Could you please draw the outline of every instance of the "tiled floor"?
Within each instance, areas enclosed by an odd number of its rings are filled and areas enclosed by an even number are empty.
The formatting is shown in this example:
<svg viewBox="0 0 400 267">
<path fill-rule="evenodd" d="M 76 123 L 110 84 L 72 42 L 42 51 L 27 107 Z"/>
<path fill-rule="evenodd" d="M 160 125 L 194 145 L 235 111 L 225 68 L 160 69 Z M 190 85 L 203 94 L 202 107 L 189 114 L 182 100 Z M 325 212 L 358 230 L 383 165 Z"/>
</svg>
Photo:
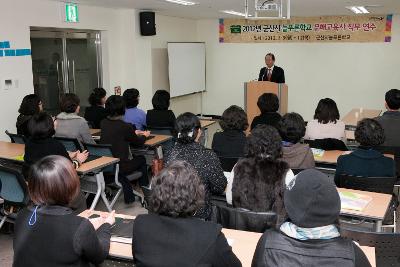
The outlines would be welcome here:
<svg viewBox="0 0 400 267">
<path fill-rule="evenodd" d="M 0 267 L 11 267 L 12 265 L 13 254 L 12 241 L 13 237 L 12 234 L 8 234 L 0 233 Z M 124 204 L 122 196 L 117 202 L 114 207 L 116 213 L 127 214 L 135 216 L 141 214 L 147 213 L 146 209 L 142 208 L 141 204 L 137 201 L 132 204 L 128 205 Z M 101 210 L 105 211 L 106 209 L 101 201 L 96 208 L 96 210 Z"/>
</svg>

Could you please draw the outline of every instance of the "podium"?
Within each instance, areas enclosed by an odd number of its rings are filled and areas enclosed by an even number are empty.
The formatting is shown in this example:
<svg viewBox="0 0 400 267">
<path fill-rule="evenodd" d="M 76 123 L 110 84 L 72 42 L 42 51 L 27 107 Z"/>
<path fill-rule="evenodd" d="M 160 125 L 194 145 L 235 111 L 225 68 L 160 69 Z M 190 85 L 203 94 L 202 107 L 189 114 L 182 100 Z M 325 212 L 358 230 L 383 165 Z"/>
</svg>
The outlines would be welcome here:
<svg viewBox="0 0 400 267">
<path fill-rule="evenodd" d="M 249 125 L 253 121 L 254 117 L 259 115 L 260 111 L 257 105 L 258 97 L 265 93 L 272 93 L 277 95 L 280 103 L 278 112 L 282 115 L 286 114 L 288 111 L 288 86 L 285 84 L 281 84 L 265 81 L 252 81 L 244 83 L 244 104 L 245 110 L 247 114 Z"/>
</svg>

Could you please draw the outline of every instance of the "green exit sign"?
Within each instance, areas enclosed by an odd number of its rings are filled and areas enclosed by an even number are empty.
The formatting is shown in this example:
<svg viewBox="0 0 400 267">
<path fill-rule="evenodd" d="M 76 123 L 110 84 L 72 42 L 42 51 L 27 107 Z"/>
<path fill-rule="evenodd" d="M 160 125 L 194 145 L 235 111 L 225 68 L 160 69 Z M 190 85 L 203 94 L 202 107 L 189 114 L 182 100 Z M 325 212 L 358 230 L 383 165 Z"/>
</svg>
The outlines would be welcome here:
<svg viewBox="0 0 400 267">
<path fill-rule="evenodd" d="M 75 23 L 79 22 L 79 16 L 78 9 L 78 5 L 73 3 L 66 3 L 65 6 L 65 20 L 66 22 Z"/>
</svg>

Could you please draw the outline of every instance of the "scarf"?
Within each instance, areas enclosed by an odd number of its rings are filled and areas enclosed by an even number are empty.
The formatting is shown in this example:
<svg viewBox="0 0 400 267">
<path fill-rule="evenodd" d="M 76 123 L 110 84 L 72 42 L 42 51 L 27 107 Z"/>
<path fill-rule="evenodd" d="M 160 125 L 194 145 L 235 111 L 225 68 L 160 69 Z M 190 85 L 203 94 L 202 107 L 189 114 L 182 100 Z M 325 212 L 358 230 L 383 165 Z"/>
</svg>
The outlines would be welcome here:
<svg viewBox="0 0 400 267">
<path fill-rule="evenodd" d="M 281 225 L 280 230 L 282 232 L 288 236 L 298 240 L 320 239 L 325 240 L 335 238 L 340 236 L 340 234 L 336 226 L 334 225 L 329 225 L 320 227 L 310 228 L 304 228 L 297 226 L 294 224 L 290 222 L 286 222 Z"/>
</svg>

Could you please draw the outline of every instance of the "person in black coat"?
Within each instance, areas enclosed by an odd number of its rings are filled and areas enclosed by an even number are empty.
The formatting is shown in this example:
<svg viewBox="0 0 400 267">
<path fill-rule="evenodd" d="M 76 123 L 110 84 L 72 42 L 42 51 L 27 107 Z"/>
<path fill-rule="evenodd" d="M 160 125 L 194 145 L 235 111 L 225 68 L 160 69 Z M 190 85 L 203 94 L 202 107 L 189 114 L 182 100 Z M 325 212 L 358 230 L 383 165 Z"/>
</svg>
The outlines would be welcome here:
<svg viewBox="0 0 400 267">
<path fill-rule="evenodd" d="M 161 266 L 166 267 L 187 266 L 234 267 L 242 265 L 233 252 L 221 230 L 221 226 L 215 223 L 204 221 L 193 216 L 202 204 L 204 200 L 204 185 L 194 169 L 190 164 L 184 161 L 175 161 L 166 168 L 152 180 L 152 192 L 149 205 L 150 213 L 146 215 L 140 215 L 134 220 L 132 247 L 136 267 L 156 267 Z"/>
<path fill-rule="evenodd" d="M 90 107 L 85 108 L 85 112 L 84 117 L 89 124 L 90 127 L 94 129 L 99 129 L 101 121 L 106 118 L 108 114 L 107 113 L 106 109 L 104 107 L 106 100 L 106 93 L 105 89 L 101 88 L 95 88 L 91 94 L 90 95 L 88 100 L 90 104 Z"/>
<path fill-rule="evenodd" d="M 168 91 L 162 90 L 157 90 L 153 96 L 152 101 L 153 109 L 147 111 L 146 121 L 147 125 L 147 128 L 170 128 L 171 130 L 174 128 L 176 119 L 175 115 L 173 111 L 168 109 L 170 105 L 170 95 Z"/>
<path fill-rule="evenodd" d="M 361 145 L 350 154 L 340 156 L 337 161 L 337 166 L 335 176 L 335 182 L 339 187 L 339 176 L 342 174 L 365 177 L 395 177 L 396 173 L 396 169 L 394 160 L 388 157 L 386 157 L 380 152 L 374 149 L 374 147 L 381 145 L 385 140 L 384 130 L 378 122 L 372 119 L 363 119 L 358 124 L 355 131 L 355 140 Z"/>
<path fill-rule="evenodd" d="M 256 126 L 260 124 L 264 124 L 272 126 L 278 129 L 278 125 L 282 117 L 277 111 L 279 110 L 279 101 L 278 96 L 272 93 L 264 93 L 258 98 L 257 105 L 259 107 L 261 114 L 255 117 L 254 118 L 251 124 L 251 130 L 255 128 Z"/>
<path fill-rule="evenodd" d="M 61 156 L 71 161 L 74 165 L 76 169 L 87 160 L 88 155 L 87 151 L 79 152 L 81 151 L 74 151 L 68 152 L 62 143 L 52 137 L 55 132 L 53 118 L 45 112 L 40 112 L 42 113 L 35 114 L 30 120 L 28 124 L 28 129 L 30 136 L 25 145 L 24 160 L 22 171 L 24 177 L 29 183 L 29 170 L 32 165 L 43 158 L 50 155 L 56 155 Z M 82 192 L 72 201 L 70 207 L 77 213 L 81 212 L 87 208 L 85 198 Z"/>
<path fill-rule="evenodd" d="M 43 105 L 41 100 L 40 97 L 34 94 L 29 94 L 24 97 L 21 103 L 20 107 L 18 111 L 20 114 L 17 118 L 16 126 L 17 130 L 17 134 L 22 135 L 26 137 L 30 136 L 28 129 L 28 123 L 32 116 L 42 111 L 43 109 Z"/>
<path fill-rule="evenodd" d="M 216 154 L 220 157 L 235 157 L 240 158 L 244 156 L 244 148 L 246 141 L 246 136 L 244 132 L 248 128 L 249 124 L 248 125 L 247 115 L 243 109 L 235 105 L 233 105 L 224 111 L 221 118 L 220 125 L 224 132 L 216 132 L 213 137 L 212 148 Z"/>
<path fill-rule="evenodd" d="M 125 102 L 121 96 L 113 95 L 108 98 L 105 105 L 109 116 L 101 122 L 101 131 L 100 144 L 110 144 L 113 156 L 120 159 L 119 166 L 119 181 L 121 182 L 124 194 L 124 199 L 126 204 L 134 202 L 135 197 L 132 190 L 132 186 L 126 176 L 136 171 L 140 171 L 142 175 L 138 183 L 142 186 L 147 186 L 149 181 L 148 180 L 147 167 L 145 158 L 142 156 L 137 156 L 131 155 L 130 149 L 130 145 L 138 147 L 143 145 L 150 134 L 148 131 L 139 131 L 134 128 L 135 126 L 122 120 L 125 113 Z"/>
<path fill-rule="evenodd" d="M 259 75 L 258 81 L 268 81 L 276 83 L 285 83 L 285 76 L 284 71 L 283 69 L 279 67 L 274 65 L 275 61 L 275 57 L 272 53 L 268 53 L 265 57 L 265 59 L 266 67 L 261 68 Z"/>
<path fill-rule="evenodd" d="M 341 204 L 338 192 L 332 180 L 327 176 L 321 172 L 314 169 L 309 169 L 301 172 L 288 183 L 284 195 L 284 205 L 288 215 L 288 219 L 276 229 L 271 229 L 264 232 L 257 245 L 256 249 L 252 262 L 252 267 L 284 267 L 288 266 L 295 267 L 307 266 L 346 267 L 366 267 L 371 266 L 368 260 L 363 252 L 355 243 L 350 240 L 342 238 L 338 227 Z"/>
<path fill-rule="evenodd" d="M 64 157 L 55 155 L 45 157 L 34 164 L 30 172 L 30 180 L 28 184 L 29 194 L 33 204 L 19 212 L 15 225 L 15 230 L 13 246 L 14 252 L 14 258 L 13 267 L 40 267 L 44 266 L 61 267 L 66 266 L 87 267 L 101 264 L 106 258 L 109 252 L 111 232 L 111 225 L 115 223 L 114 213 L 109 214 L 106 218 L 102 217 L 90 220 L 73 214 L 72 210 L 68 206 L 78 193 L 80 188 L 80 180 L 71 162 Z"/>
</svg>

